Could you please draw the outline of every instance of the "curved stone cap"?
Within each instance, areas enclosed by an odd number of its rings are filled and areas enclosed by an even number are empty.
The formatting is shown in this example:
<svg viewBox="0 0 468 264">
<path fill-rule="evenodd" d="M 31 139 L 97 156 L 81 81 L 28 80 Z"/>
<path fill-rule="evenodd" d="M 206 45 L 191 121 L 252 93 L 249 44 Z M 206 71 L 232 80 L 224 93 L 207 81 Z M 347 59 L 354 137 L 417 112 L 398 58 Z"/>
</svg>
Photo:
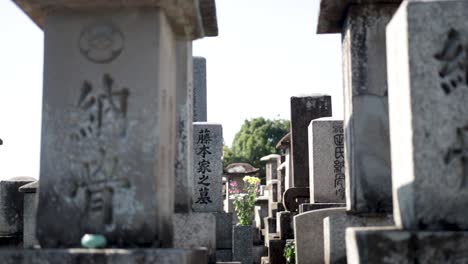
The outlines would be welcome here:
<svg viewBox="0 0 468 264">
<path fill-rule="evenodd" d="M 291 132 L 288 132 L 287 134 L 280 139 L 276 146 L 276 149 L 285 149 L 289 148 L 291 141 Z"/>
<path fill-rule="evenodd" d="M 37 191 L 39 181 L 35 181 L 28 184 L 24 185 L 19 188 L 19 192 L 26 193 L 36 193 Z"/>
<path fill-rule="evenodd" d="M 320 0 L 320 7 L 318 19 L 317 30 L 317 34 L 332 33 L 341 33 L 344 20 L 345 20 L 348 7 L 352 4 L 372 4 L 383 3 L 381 4 L 390 3 L 399 3 L 403 0 Z"/>
<path fill-rule="evenodd" d="M 108 8 L 118 8 L 127 7 L 142 8 L 155 7 L 164 9 L 176 35 L 187 40 L 192 40 L 208 36 L 216 36 L 218 32 L 216 14 L 216 10 L 214 0 L 180 0 L 176 1 L 170 0 L 79 0 L 13 0 L 38 26 L 42 28 L 45 16 L 49 13 L 58 10 L 70 10 Z"/>
<path fill-rule="evenodd" d="M 259 169 L 254 167 L 251 165 L 247 163 L 230 163 L 224 170 L 225 174 L 230 175 L 249 175 L 256 174 L 259 170 Z"/>
<path fill-rule="evenodd" d="M 12 182 L 31 182 L 36 181 L 36 179 L 32 177 L 26 176 L 17 176 L 6 180 L 2 180 L 3 183 L 3 181 Z"/>
<path fill-rule="evenodd" d="M 271 154 L 266 156 L 265 156 L 260 159 L 262 161 L 268 161 L 272 160 L 276 161 L 278 159 L 282 157 L 278 154 Z"/>
</svg>

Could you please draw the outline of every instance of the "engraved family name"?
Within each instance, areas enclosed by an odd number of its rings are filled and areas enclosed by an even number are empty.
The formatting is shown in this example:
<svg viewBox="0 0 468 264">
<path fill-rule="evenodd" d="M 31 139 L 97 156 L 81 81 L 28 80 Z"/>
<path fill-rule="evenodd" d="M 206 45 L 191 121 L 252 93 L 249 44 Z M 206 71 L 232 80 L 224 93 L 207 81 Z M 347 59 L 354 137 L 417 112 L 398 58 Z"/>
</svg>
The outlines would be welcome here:
<svg viewBox="0 0 468 264">
<path fill-rule="evenodd" d="M 222 209 L 222 195 L 221 191 L 222 187 L 222 141 L 222 129 L 221 125 L 201 122 L 195 122 L 193 131 L 194 143 L 193 154 L 194 152 L 194 194 L 192 207 L 194 211 L 203 212 L 220 212 Z"/>
</svg>

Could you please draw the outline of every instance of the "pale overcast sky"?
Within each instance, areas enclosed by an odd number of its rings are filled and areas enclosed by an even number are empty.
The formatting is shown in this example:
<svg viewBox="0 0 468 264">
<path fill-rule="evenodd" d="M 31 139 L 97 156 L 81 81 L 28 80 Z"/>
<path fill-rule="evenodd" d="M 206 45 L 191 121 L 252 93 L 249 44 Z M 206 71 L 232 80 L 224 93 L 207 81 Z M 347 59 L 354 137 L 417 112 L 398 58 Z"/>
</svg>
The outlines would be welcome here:
<svg viewBox="0 0 468 264">
<path fill-rule="evenodd" d="M 317 93 L 332 95 L 333 117 L 342 118 L 343 112 L 340 35 L 336 34 L 330 35 L 319 35 L 315 34 L 319 0 L 217 0 L 218 23 L 220 33 L 218 37 L 194 41 L 194 55 L 206 57 L 208 72 L 208 121 L 223 124 L 225 142 L 229 145 L 245 119 L 260 117 L 289 119 L 290 111 L 289 98 L 294 95 Z M 39 177 L 39 165 L 43 54 L 43 32 L 9 0 L 0 0 L 0 92 L 0 137 L 3 141 L 0 151 L 0 180 L 18 176 Z"/>
</svg>

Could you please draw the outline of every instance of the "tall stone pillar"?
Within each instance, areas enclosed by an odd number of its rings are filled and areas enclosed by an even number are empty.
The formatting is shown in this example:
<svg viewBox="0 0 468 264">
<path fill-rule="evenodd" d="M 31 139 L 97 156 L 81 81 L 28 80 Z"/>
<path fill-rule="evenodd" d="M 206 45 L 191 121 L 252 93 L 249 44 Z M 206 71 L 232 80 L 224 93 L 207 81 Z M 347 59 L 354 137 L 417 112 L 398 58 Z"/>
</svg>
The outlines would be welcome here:
<svg viewBox="0 0 468 264">
<path fill-rule="evenodd" d="M 388 73 L 391 139 L 392 174 L 395 227 L 384 229 L 351 229 L 347 231 L 348 259 L 351 263 L 377 263 L 385 261 L 389 263 L 466 263 L 468 259 L 466 252 L 468 237 L 468 219 L 466 215 L 468 200 L 466 150 L 468 101 L 467 62 L 468 32 L 467 27 L 468 1 L 421 1 L 404 1 L 387 27 Z"/>
<path fill-rule="evenodd" d="M 207 78 L 206 59 L 202 57 L 193 57 L 193 78 L 194 84 L 193 107 L 193 118 L 194 122 L 207 122 Z"/>
<path fill-rule="evenodd" d="M 346 228 L 352 226 L 392 225 L 391 217 L 392 207 L 390 144 L 389 134 L 387 73 L 385 28 L 396 10 L 400 1 L 396 0 L 351 1 L 339 1 L 321 0 L 318 33 L 342 33 L 342 47 L 344 90 L 344 140 L 347 214 L 330 216 L 327 220 L 325 235 L 327 241 L 343 241 Z M 339 262 L 346 258 L 345 243 L 326 243 L 325 248 L 325 260 L 329 263 Z"/>
</svg>

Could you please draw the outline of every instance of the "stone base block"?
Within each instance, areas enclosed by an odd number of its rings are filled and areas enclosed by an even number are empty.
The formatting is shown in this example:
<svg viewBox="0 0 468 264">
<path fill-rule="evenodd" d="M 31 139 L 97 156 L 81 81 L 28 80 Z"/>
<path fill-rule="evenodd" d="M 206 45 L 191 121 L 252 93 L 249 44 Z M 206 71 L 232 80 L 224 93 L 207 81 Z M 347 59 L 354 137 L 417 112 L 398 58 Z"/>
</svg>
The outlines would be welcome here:
<svg viewBox="0 0 468 264">
<path fill-rule="evenodd" d="M 19 236 L 0 236 L 0 248 L 18 248 L 22 246 L 22 238 Z"/>
<path fill-rule="evenodd" d="M 256 264 L 260 264 L 261 262 L 261 258 L 268 255 L 268 248 L 263 245 L 257 245 L 253 247 L 253 263 Z"/>
<path fill-rule="evenodd" d="M 323 222 L 324 218 L 334 215 L 344 215 L 346 209 L 343 207 L 337 208 L 316 210 L 296 215 L 294 218 L 294 231 L 296 243 L 295 251 L 296 261 L 297 264 L 319 263 L 324 263 L 324 245 Z"/>
<path fill-rule="evenodd" d="M 2 264 L 84 264 L 100 264 L 104 263 L 109 264 L 205 264 L 208 262 L 206 249 L 201 248 L 192 250 L 176 249 L 44 249 L 4 250 L 0 250 L 0 258 Z"/>
<path fill-rule="evenodd" d="M 208 248 L 210 256 L 214 258 L 216 247 L 216 231 L 217 227 L 216 222 L 216 213 L 192 213 L 188 214 L 182 213 L 177 213 L 173 215 L 174 247 L 177 248 L 190 249 L 200 247 L 204 247 Z"/>
<path fill-rule="evenodd" d="M 302 213 L 314 210 L 325 209 L 329 208 L 342 207 L 346 207 L 346 204 L 344 203 L 305 203 L 300 205 L 299 206 L 299 213 Z"/>
<path fill-rule="evenodd" d="M 286 240 L 271 240 L 269 244 L 268 254 L 269 258 L 269 263 L 272 264 L 286 264 L 286 260 L 284 256 L 283 257 L 284 248 L 286 244 Z"/>
<path fill-rule="evenodd" d="M 398 230 L 394 227 L 380 228 L 375 228 L 348 228 L 346 232 L 347 255 L 348 263 L 397 263 L 401 264 L 418 263 L 468 263 L 468 231 L 412 231 Z"/>
<path fill-rule="evenodd" d="M 346 251 L 345 234 L 346 228 L 350 227 L 383 226 L 393 226 L 393 216 L 391 215 L 368 217 L 346 214 L 344 215 L 333 215 L 325 218 L 323 223 L 324 227 L 324 251 L 325 263 L 328 264 L 332 263 L 337 264 L 346 263 Z"/>
</svg>

